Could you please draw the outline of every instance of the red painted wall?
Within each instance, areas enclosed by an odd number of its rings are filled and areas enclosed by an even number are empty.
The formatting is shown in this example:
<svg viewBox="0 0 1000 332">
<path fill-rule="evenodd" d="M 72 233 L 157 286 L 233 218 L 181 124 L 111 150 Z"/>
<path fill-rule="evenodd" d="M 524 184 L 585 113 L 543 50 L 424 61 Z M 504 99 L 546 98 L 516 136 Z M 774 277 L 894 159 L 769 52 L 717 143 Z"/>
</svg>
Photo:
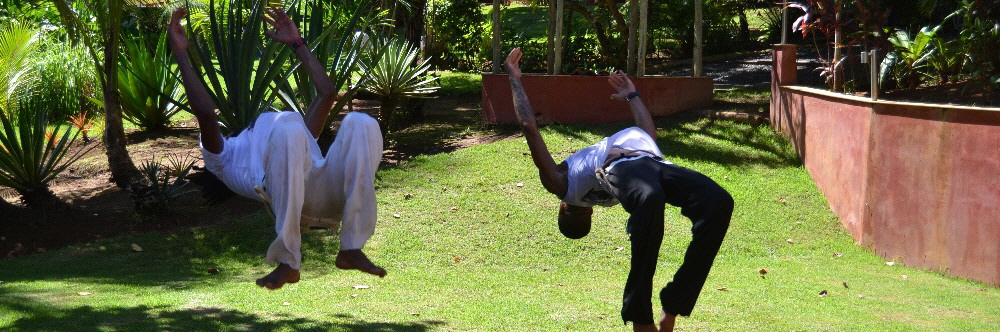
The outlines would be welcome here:
<svg viewBox="0 0 1000 332">
<path fill-rule="evenodd" d="M 772 85 L 771 124 L 789 137 L 813 178 L 844 226 L 856 240 L 888 259 L 899 260 L 907 265 L 928 268 L 1000 286 L 1000 141 L 1000 109 L 888 102 L 833 94 L 819 90 L 785 85 Z"/>
<path fill-rule="evenodd" d="M 534 75 L 522 75 L 522 81 L 533 110 L 548 119 L 561 123 L 605 123 L 631 120 L 632 116 L 627 104 L 609 99 L 614 92 L 604 76 Z M 710 77 L 691 78 L 683 77 L 644 76 L 632 78 L 652 116 L 662 116 L 685 110 L 710 107 L 712 103 L 714 85 Z M 512 124 L 516 123 L 509 81 L 506 74 L 483 74 L 482 104 L 484 121 L 488 123 Z"/>
</svg>

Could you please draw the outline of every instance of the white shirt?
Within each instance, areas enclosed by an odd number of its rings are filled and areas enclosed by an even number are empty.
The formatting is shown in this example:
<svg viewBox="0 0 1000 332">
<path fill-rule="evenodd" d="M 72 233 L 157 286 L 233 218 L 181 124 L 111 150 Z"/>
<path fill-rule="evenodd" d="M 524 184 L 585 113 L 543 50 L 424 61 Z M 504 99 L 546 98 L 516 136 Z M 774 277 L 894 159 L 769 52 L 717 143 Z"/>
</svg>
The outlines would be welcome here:
<svg viewBox="0 0 1000 332">
<path fill-rule="evenodd" d="M 662 158 L 662 153 L 652 138 L 643 130 L 637 127 L 631 127 L 622 130 L 604 139 L 569 156 L 565 161 L 568 167 L 567 174 L 567 192 L 561 199 L 568 204 L 587 207 L 591 207 L 595 205 L 608 206 L 615 206 L 619 202 L 609 193 L 601 185 L 595 173 L 605 162 L 611 148 L 630 150 L 646 151 Z"/>
</svg>

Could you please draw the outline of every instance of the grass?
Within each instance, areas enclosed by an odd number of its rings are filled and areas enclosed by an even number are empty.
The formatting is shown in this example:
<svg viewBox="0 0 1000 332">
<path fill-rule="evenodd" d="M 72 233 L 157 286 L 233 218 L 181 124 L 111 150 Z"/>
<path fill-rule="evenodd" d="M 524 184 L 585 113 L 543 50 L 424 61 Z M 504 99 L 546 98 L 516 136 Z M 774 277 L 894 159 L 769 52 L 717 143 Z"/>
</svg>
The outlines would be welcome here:
<svg viewBox="0 0 1000 332">
<path fill-rule="evenodd" d="M 379 226 L 365 250 L 391 273 L 385 280 L 335 269 L 332 261 L 338 245 L 336 236 L 320 232 L 305 234 L 303 281 L 272 292 L 256 288 L 252 280 L 268 271 L 261 258 L 273 235 L 272 222 L 266 214 L 182 231 L 128 235 L 26 257 L 0 260 L 0 330 L 326 330 L 349 331 L 390 330 L 420 331 L 573 330 L 602 331 L 625 330 L 618 315 L 630 250 L 623 224 L 628 215 L 619 208 L 598 208 L 593 233 L 582 240 L 565 240 L 555 228 L 556 199 L 542 189 L 521 137 L 442 154 L 421 156 L 378 173 Z M 788 144 L 765 126 L 679 116 L 658 120 L 661 148 L 669 160 L 709 175 L 732 193 L 738 203 L 730 231 L 692 317 L 677 322 L 682 330 L 843 330 L 875 331 L 898 330 L 991 331 L 1000 326 L 1000 289 L 915 268 L 885 264 L 885 260 L 852 242 Z M 620 124 L 603 126 L 548 126 L 542 132 L 557 160 L 624 126 Z M 689 239 L 690 222 L 669 207 L 656 285 L 664 285 L 677 267 Z M 763 98 L 754 92 L 721 94 L 722 106 L 737 109 Z M 142 245 L 142 253 L 130 250 L 131 243 Z M 766 279 L 757 272 L 767 268 Z"/>
</svg>

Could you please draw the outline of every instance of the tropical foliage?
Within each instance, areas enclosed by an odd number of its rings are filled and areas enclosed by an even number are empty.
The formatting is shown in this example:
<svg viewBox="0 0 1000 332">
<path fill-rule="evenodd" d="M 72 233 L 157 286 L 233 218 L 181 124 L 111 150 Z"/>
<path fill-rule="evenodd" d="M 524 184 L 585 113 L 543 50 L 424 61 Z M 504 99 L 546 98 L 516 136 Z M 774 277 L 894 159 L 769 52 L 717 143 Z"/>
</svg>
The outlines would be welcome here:
<svg viewBox="0 0 1000 332">
<path fill-rule="evenodd" d="M 28 66 L 29 56 L 37 46 L 38 30 L 26 24 L 13 22 L 0 23 L 0 108 L 7 109 L 13 108 L 16 101 L 16 94 L 23 85 L 30 83 L 28 78 L 30 66 Z"/>
<path fill-rule="evenodd" d="M 429 68 L 428 60 L 416 62 L 419 52 L 418 48 L 401 39 L 391 39 L 377 42 L 374 48 L 382 55 L 378 57 L 369 57 L 361 63 L 362 72 L 369 78 L 361 83 L 364 89 L 379 96 L 381 103 L 378 119 L 384 133 L 392 123 L 393 114 L 401 99 L 405 97 L 416 97 L 425 96 L 436 91 L 438 87 L 430 85 L 437 77 L 427 77 L 426 73 Z"/>
<path fill-rule="evenodd" d="M 143 38 L 125 38 L 118 73 L 123 118 L 146 131 L 161 131 L 167 129 L 171 118 L 182 110 L 182 106 L 187 100 L 179 80 L 177 70 L 170 65 L 173 60 L 167 46 L 165 32 L 161 32 L 154 40 L 155 44 L 149 45 Z"/>
<path fill-rule="evenodd" d="M 90 149 L 84 148 L 74 148 L 73 144 L 77 138 L 78 132 L 60 122 L 50 122 L 46 110 L 25 101 L 13 110 L 0 108 L 0 186 L 10 187 L 17 191 L 28 206 L 44 206 L 56 200 L 47 184 Z"/>
</svg>

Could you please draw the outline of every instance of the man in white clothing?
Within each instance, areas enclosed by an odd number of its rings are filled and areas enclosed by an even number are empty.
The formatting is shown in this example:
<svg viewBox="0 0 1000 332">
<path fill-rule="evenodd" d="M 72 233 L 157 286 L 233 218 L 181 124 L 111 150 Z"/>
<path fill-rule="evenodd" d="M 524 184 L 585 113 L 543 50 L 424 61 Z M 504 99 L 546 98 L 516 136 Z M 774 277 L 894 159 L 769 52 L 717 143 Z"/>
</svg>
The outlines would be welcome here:
<svg viewBox="0 0 1000 332">
<path fill-rule="evenodd" d="M 265 32 L 271 38 L 292 48 L 314 82 L 318 96 L 308 108 L 305 117 L 296 112 L 267 112 L 260 114 L 251 126 L 230 137 L 223 137 L 215 113 L 216 107 L 195 73 L 186 53 L 189 43 L 180 24 L 188 10 L 181 8 L 173 13 L 168 29 L 169 43 L 179 67 L 188 98 L 201 130 L 200 144 L 206 167 L 231 190 L 237 194 L 264 202 L 275 216 L 277 237 L 268 248 L 265 261 L 279 266 L 272 272 L 256 281 L 257 285 L 271 289 L 299 281 L 302 256 L 300 230 L 312 227 L 339 227 L 339 221 L 344 221 L 340 231 L 340 248 L 335 263 L 340 269 L 356 269 L 382 277 L 386 275 L 385 270 L 373 264 L 361 250 L 373 233 L 376 219 L 376 202 L 374 188 L 374 175 L 382 156 L 382 139 L 378 124 L 374 119 L 364 113 L 349 113 L 342 122 L 335 140 L 324 158 L 316 141 L 336 97 L 336 88 L 322 65 L 304 44 L 294 23 L 280 8 L 268 8 L 264 20 L 272 27 Z"/>
</svg>

